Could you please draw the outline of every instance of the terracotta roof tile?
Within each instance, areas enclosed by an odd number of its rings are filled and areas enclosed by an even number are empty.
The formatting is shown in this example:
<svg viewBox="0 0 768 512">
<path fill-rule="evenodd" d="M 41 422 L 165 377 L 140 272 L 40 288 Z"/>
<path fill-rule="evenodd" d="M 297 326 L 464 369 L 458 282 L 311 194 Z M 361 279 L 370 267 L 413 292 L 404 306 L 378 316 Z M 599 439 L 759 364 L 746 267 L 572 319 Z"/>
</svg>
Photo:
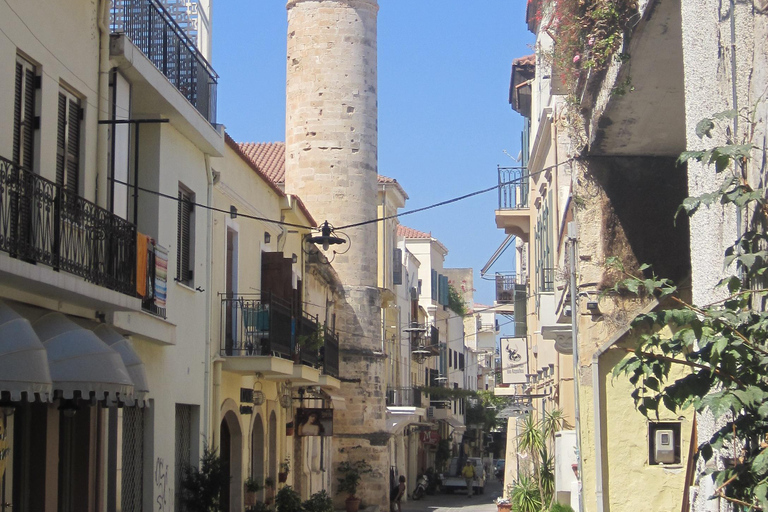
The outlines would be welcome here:
<svg viewBox="0 0 768 512">
<path fill-rule="evenodd" d="M 513 66 L 535 65 L 535 54 L 531 54 L 523 57 L 517 58 L 513 60 Z"/>
<path fill-rule="evenodd" d="M 431 233 L 426 233 L 398 224 L 397 229 L 397 235 L 406 238 L 432 239 Z"/>
<path fill-rule="evenodd" d="M 274 183 L 283 183 L 285 179 L 285 143 L 281 142 L 271 142 L 269 143 L 240 143 L 238 144 L 243 153 Z"/>
<path fill-rule="evenodd" d="M 269 180 L 276 184 L 282 185 L 285 181 L 285 142 L 255 143 L 237 143 L 241 151 Z M 378 183 L 385 184 L 395 184 L 406 198 L 409 198 L 396 179 L 380 175 L 378 175 Z"/>
</svg>

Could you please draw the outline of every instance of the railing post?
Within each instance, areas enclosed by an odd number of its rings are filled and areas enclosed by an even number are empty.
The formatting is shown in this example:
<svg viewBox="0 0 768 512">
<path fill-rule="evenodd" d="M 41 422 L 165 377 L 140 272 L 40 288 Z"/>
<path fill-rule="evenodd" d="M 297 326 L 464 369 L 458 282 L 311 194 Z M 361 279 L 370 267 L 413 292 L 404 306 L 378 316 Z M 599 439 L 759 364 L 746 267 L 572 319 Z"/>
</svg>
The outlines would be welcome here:
<svg viewBox="0 0 768 512">
<path fill-rule="evenodd" d="M 61 218 L 62 201 L 63 187 L 55 187 L 54 202 L 53 236 L 54 236 L 52 251 L 52 266 L 55 270 L 59 270 L 60 264 L 60 256 L 61 234 L 62 225 Z"/>
</svg>

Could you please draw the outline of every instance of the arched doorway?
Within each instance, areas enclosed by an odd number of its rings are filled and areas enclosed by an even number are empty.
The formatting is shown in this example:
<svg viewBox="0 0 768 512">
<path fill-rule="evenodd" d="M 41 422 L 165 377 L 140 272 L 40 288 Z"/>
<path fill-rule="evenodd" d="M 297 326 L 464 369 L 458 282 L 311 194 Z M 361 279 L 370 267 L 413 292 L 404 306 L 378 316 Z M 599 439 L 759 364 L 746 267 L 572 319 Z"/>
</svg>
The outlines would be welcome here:
<svg viewBox="0 0 768 512">
<path fill-rule="evenodd" d="M 265 455 L 264 457 L 265 440 L 264 425 L 260 414 L 255 414 L 251 437 L 251 477 L 263 486 L 265 476 Z M 260 494 L 260 500 L 264 501 L 264 491 L 262 490 Z"/>
<path fill-rule="evenodd" d="M 222 490 L 221 497 L 222 509 L 226 511 L 242 511 L 242 483 L 244 479 L 242 473 L 242 433 L 237 415 L 232 410 L 228 410 L 221 421 L 219 450 L 223 468 L 228 482 Z"/>
</svg>

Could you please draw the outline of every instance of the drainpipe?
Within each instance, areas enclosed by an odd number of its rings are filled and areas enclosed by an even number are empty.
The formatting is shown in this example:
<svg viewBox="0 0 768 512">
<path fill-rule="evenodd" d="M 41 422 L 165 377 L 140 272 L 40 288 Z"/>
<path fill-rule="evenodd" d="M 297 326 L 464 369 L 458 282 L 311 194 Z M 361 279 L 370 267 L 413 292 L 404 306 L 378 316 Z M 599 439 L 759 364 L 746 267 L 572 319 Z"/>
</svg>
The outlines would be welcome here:
<svg viewBox="0 0 768 512">
<path fill-rule="evenodd" d="M 733 120 L 733 140 L 738 144 L 738 131 L 739 127 L 737 82 L 736 55 L 736 33 L 735 10 L 735 0 L 730 0 L 730 32 L 731 54 L 731 69 L 732 91 L 732 98 L 733 108 L 737 114 Z M 741 236 L 742 232 L 742 208 L 737 206 L 736 227 L 736 234 L 737 238 Z M 740 166 L 740 164 L 734 164 Z"/>
<path fill-rule="evenodd" d="M 211 345 L 211 318 L 212 310 L 211 301 L 213 296 L 212 289 L 211 260 L 212 262 L 212 219 L 213 211 L 209 208 L 207 214 L 206 255 L 206 289 L 208 294 L 206 298 L 205 319 L 205 348 L 204 363 L 203 418 L 204 417 L 202 437 L 207 440 L 211 421 L 210 410 L 210 396 L 211 392 L 210 385 Z M 204 154 L 207 182 L 207 205 L 211 207 L 213 200 L 213 173 L 210 160 L 210 155 Z"/>
<path fill-rule="evenodd" d="M 604 508 L 603 495 L 603 473 L 602 450 L 602 419 L 600 395 L 599 359 L 603 352 L 602 348 L 594 354 L 592 360 L 592 375 L 594 412 L 595 454 L 595 474 L 596 482 L 595 493 L 597 506 L 595 511 L 603 512 Z"/>
<path fill-rule="evenodd" d="M 578 458 L 579 488 L 578 501 L 579 499 L 579 511 L 584 512 L 583 495 L 583 490 L 582 485 L 584 476 L 583 469 L 583 459 L 580 424 L 579 368 L 580 364 L 579 357 L 578 334 L 578 319 L 579 313 L 577 300 L 578 298 L 578 292 L 576 280 L 576 246 L 578 234 L 578 224 L 574 221 L 568 223 L 568 240 L 570 243 L 570 282 L 571 304 L 572 339 L 573 352 L 572 356 L 573 360 L 574 404 L 574 425 L 576 433 L 576 438 Z"/>
<path fill-rule="evenodd" d="M 109 84 L 110 62 L 109 48 L 110 40 L 110 31 L 109 27 L 111 0 L 102 0 L 99 5 L 98 21 L 99 37 L 99 64 L 98 87 L 98 121 L 106 121 L 109 117 Z M 97 129 L 97 141 L 96 198 L 96 203 L 103 208 L 107 208 L 108 188 L 108 149 L 109 125 L 100 123 Z"/>
</svg>

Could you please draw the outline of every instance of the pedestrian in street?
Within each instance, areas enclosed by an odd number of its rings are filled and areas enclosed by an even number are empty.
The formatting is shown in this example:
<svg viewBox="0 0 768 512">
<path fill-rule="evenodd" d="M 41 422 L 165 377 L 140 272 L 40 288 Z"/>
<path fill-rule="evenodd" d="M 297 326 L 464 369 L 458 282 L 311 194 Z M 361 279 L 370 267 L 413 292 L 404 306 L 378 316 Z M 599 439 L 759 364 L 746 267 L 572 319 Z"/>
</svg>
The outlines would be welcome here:
<svg viewBox="0 0 768 512">
<path fill-rule="evenodd" d="M 475 469 L 471 462 L 468 458 L 467 460 L 461 474 L 465 479 L 467 487 L 467 494 L 468 498 L 471 498 L 473 493 L 473 481 L 475 477 Z"/>
<path fill-rule="evenodd" d="M 391 489 L 390 500 L 390 512 L 402 512 L 401 505 L 401 499 L 405 494 L 406 484 L 405 486 L 406 479 L 404 475 L 399 476 L 399 484 Z"/>
</svg>

